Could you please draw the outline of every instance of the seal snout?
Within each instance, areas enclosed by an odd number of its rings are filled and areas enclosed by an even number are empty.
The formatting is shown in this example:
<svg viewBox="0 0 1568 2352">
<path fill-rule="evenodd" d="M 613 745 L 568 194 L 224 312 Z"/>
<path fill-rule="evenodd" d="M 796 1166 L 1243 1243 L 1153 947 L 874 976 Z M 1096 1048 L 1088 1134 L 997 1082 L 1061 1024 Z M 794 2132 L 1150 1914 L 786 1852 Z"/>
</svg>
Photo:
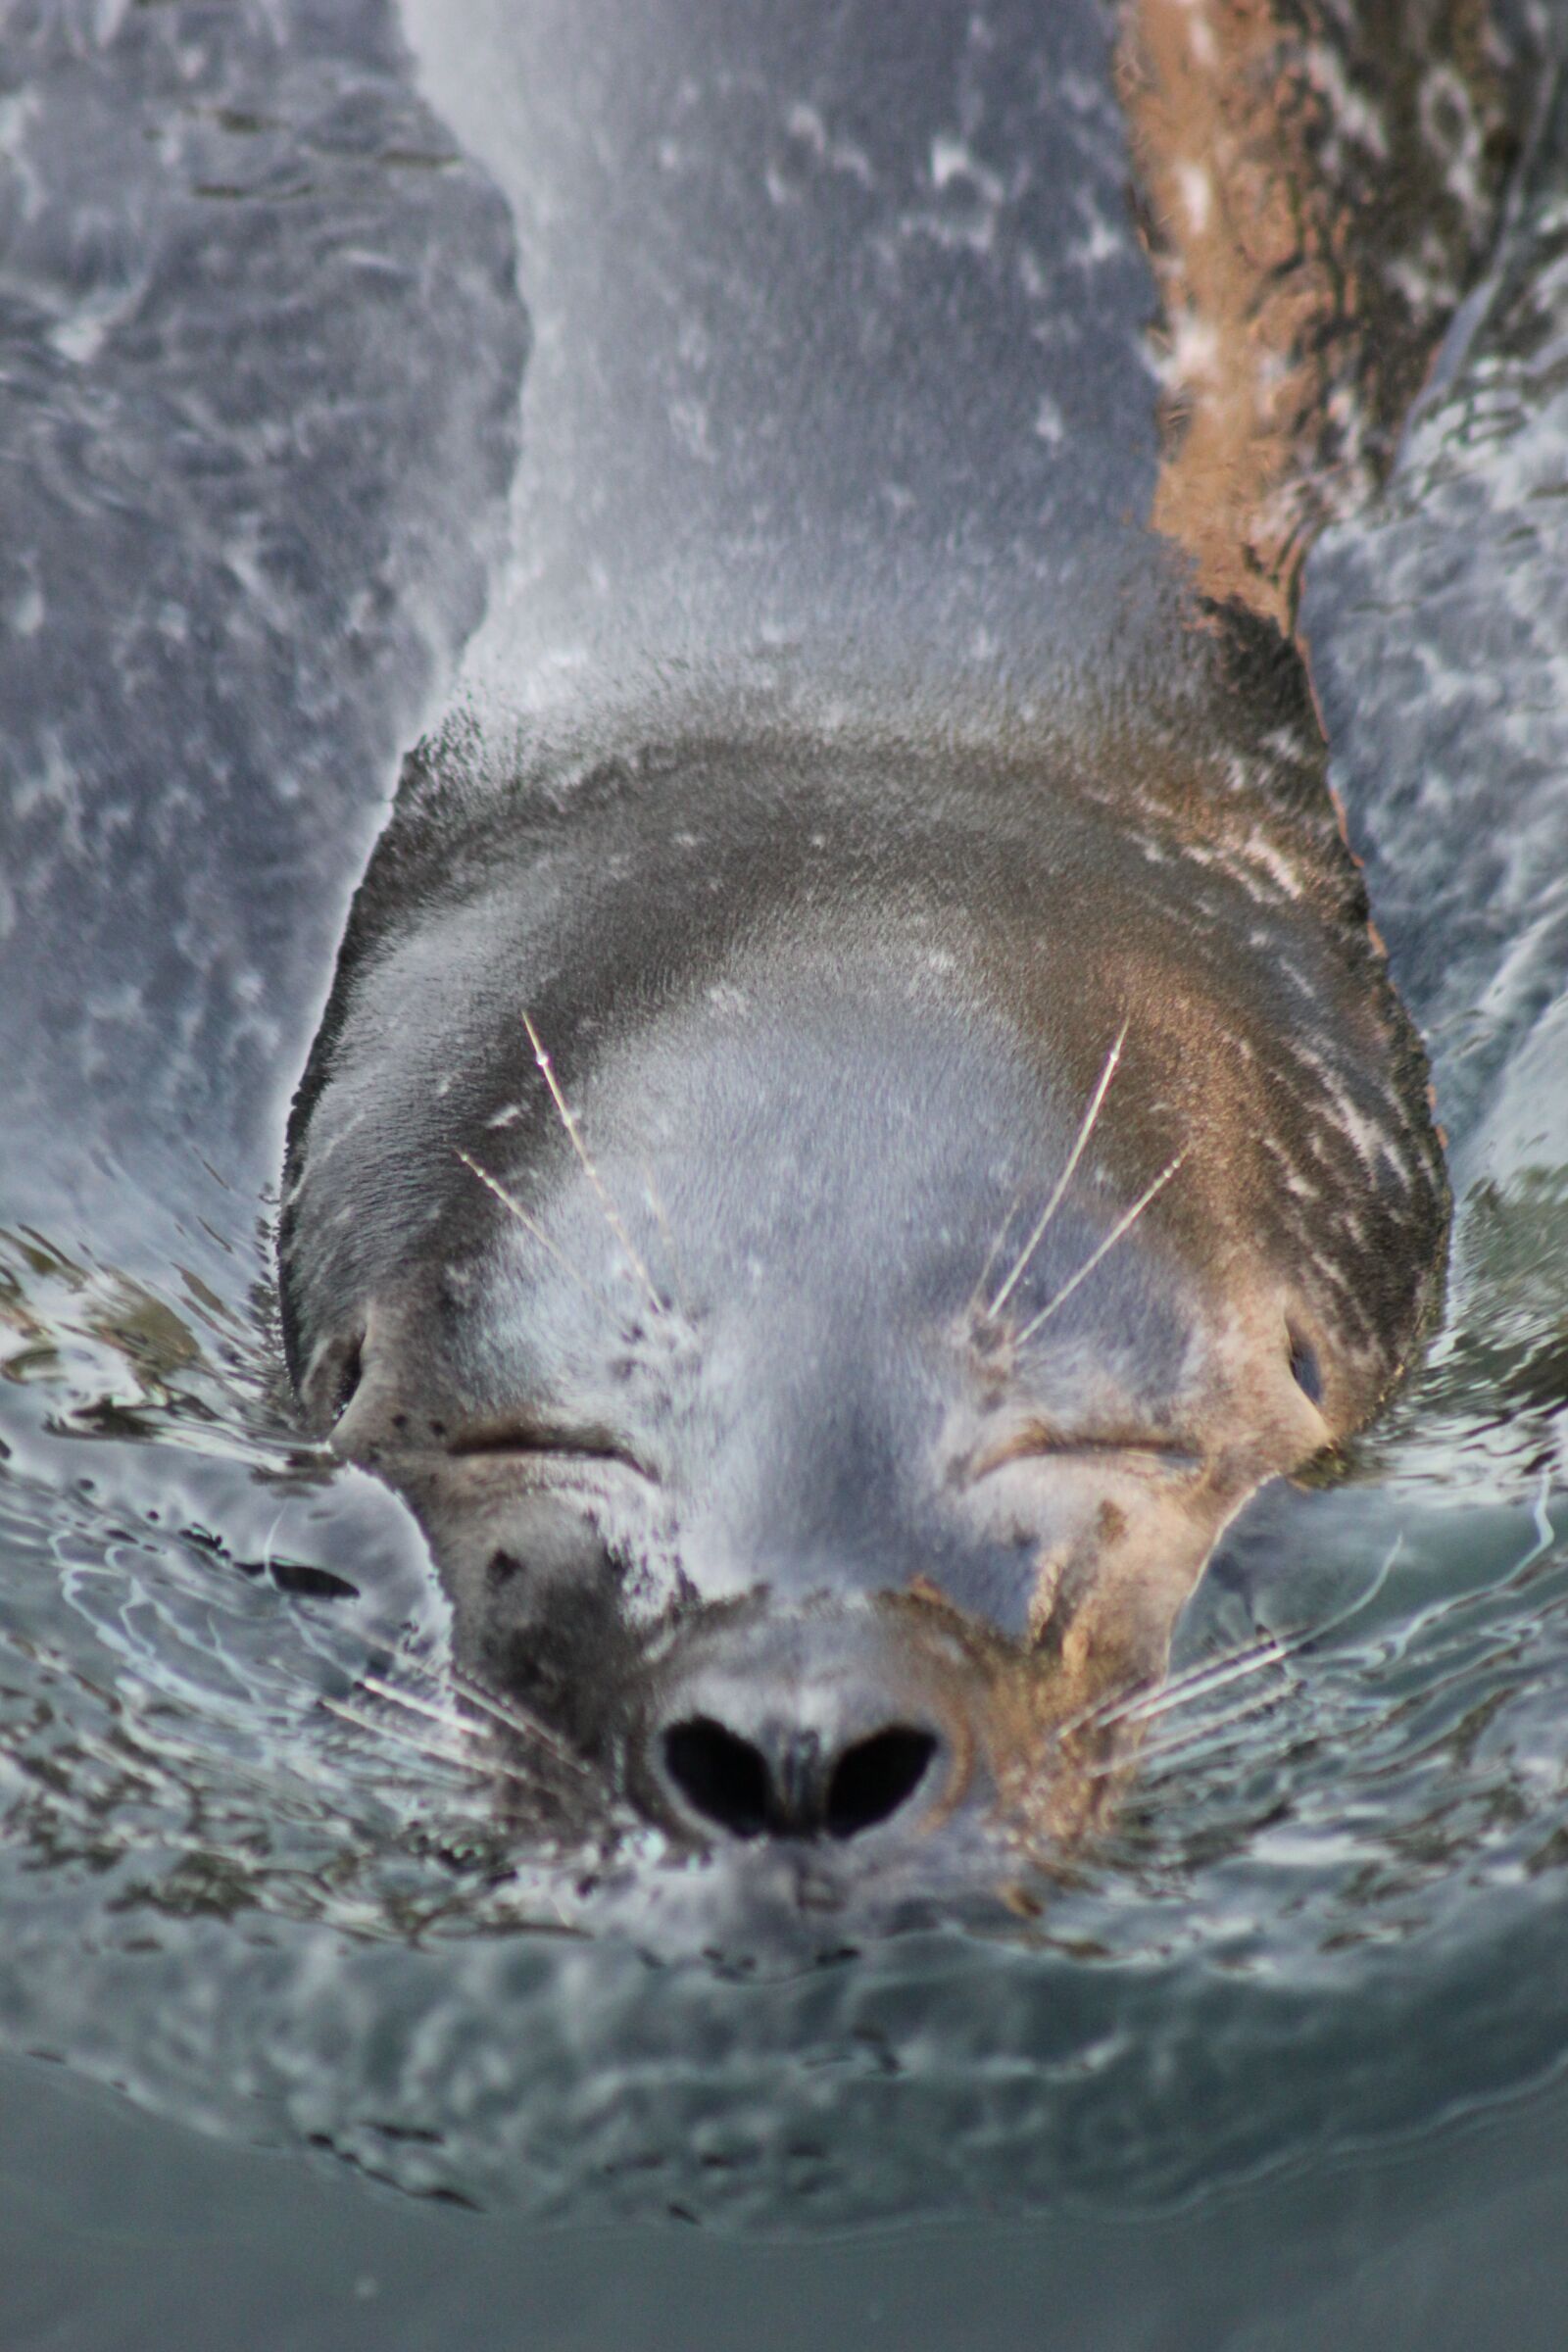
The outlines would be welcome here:
<svg viewBox="0 0 1568 2352">
<path fill-rule="evenodd" d="M 835 1613 L 818 1620 L 764 1621 L 731 1642 L 705 1643 L 702 1659 L 668 1685 L 645 1734 L 643 1762 L 665 1803 L 687 1827 L 743 1840 L 777 1838 L 846 1840 L 885 1827 L 914 1828 L 951 1795 L 959 1754 L 969 1741 L 954 1738 L 940 1708 L 882 1629 L 847 1622 Z"/>
<path fill-rule="evenodd" d="M 818 1733 L 777 1722 L 767 1725 L 760 1740 L 746 1737 L 712 1717 L 698 1715 L 668 1726 L 662 1735 L 663 1768 L 691 1810 L 707 1822 L 742 1838 L 765 1836 L 850 1838 L 891 1820 L 916 1796 L 942 1747 L 939 1733 L 924 1725 L 894 1722 L 833 1754 L 824 1751 Z"/>
</svg>

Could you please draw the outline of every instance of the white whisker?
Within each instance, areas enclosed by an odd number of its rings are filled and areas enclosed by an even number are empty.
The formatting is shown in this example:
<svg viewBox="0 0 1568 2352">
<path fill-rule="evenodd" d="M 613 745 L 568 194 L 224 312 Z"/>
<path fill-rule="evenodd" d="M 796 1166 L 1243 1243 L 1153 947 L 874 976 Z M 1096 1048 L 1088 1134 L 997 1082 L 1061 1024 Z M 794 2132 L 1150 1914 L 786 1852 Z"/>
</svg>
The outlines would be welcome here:
<svg viewBox="0 0 1568 2352">
<path fill-rule="evenodd" d="M 462 1148 L 455 1148 L 456 1156 L 502 1203 L 578 1287 L 598 1302 L 598 1294 L 549 1237 L 539 1223 L 493 1175 L 478 1163 Z"/>
<path fill-rule="evenodd" d="M 1221 1733 L 1280 1703 L 1287 1692 L 1276 1685 L 1249 1695 L 1239 1704 L 1200 1724 L 1190 1727 L 1174 1738 L 1147 1745 L 1136 1751 L 1139 1772 L 1147 1771 L 1150 1766 L 1194 1753 Z"/>
<path fill-rule="evenodd" d="M 368 1711 L 356 1708 L 322 1693 L 319 1703 L 327 1712 L 358 1729 L 374 1734 L 378 1740 L 389 1740 L 429 1759 L 445 1763 L 476 1777 L 484 1777 L 486 1769 L 476 1758 L 428 1740 L 416 1732 Z"/>
<path fill-rule="evenodd" d="M 582 1778 L 593 1779 L 592 1769 L 558 1734 L 514 1699 L 505 1698 L 455 1667 L 451 1671 L 452 1686 L 473 1705 L 518 1737 L 539 1745 L 560 1764 Z"/>
<path fill-rule="evenodd" d="M 645 1162 L 643 1172 L 646 1198 L 657 1224 L 668 1257 L 672 1288 L 677 1305 L 688 1322 L 690 1318 L 680 1258 L 671 1224 L 650 1169 Z"/>
<path fill-rule="evenodd" d="M 446 1708 L 409 1692 L 373 1674 L 364 1673 L 359 1678 L 360 1687 L 378 1697 L 404 1707 L 461 1738 L 471 1738 L 474 1728 L 472 1722 L 452 1709 Z"/>
<path fill-rule="evenodd" d="M 378 1740 L 388 1740 L 425 1758 L 483 1781 L 500 1777 L 537 1793 L 536 1783 L 530 1776 L 490 1755 L 479 1756 L 431 1740 L 398 1724 L 322 1694 L 319 1704 L 331 1714 L 358 1729 L 374 1734 Z"/>
<path fill-rule="evenodd" d="M 1184 1151 L 1173 1158 L 1119 1220 L 1074 1275 L 1040 1312 L 1016 1334 L 1015 1345 L 1022 1346 L 1059 1309 L 1126 1234 L 1180 1169 L 1187 1155 Z"/>
<path fill-rule="evenodd" d="M 1100 1730 L 1146 1722 L 1195 1701 L 1251 1674 L 1286 1662 L 1342 1628 L 1376 1599 L 1403 1547 L 1403 1534 L 1396 1538 L 1367 1589 L 1333 1617 L 1288 1635 L 1271 1634 L 1243 1651 L 1235 1652 L 1163 1685 L 1147 1686 L 1092 1707 L 1062 1724 L 1055 1734 L 1058 1743 L 1081 1730 Z M 1145 1758 L 1171 1752 L 1188 1738 L 1200 1738 L 1210 1726 L 1197 1726 L 1180 1740 L 1143 1751 Z M 1265 1703 L 1274 1693 L 1262 1693 L 1256 1703 Z M 1242 1712 L 1251 1711 L 1252 1701 Z"/>
<path fill-rule="evenodd" d="M 1199 1668 L 1166 1684 L 1136 1692 L 1088 1712 L 1078 1724 L 1102 1730 L 1120 1722 L 1145 1722 L 1189 1703 L 1247 1676 L 1282 1662 L 1291 1654 L 1291 1643 L 1273 1635 L 1244 1650 Z"/>
<path fill-rule="evenodd" d="M 420 1675 L 431 1691 L 455 1691 L 458 1697 L 491 1722 L 539 1746 L 557 1761 L 579 1776 L 593 1778 L 592 1768 L 565 1743 L 550 1727 L 515 1700 L 507 1699 L 460 1668 L 450 1665 L 442 1676 L 403 1659 L 399 1671 Z M 441 1709 L 431 1700 L 415 1700 L 410 1693 L 370 1673 L 360 1678 L 364 1687 L 406 1705 L 415 1705 L 433 1718 L 441 1714 L 448 1723 L 471 1737 L 476 1727 L 469 1719 Z"/>
<path fill-rule="evenodd" d="M 1048 1228 L 1057 1212 L 1096 1125 L 1110 1085 L 1118 1067 L 1130 1024 L 1125 1020 L 1111 1047 L 1072 1147 L 1046 1206 L 1015 1264 L 986 1311 L 989 1320 L 997 1316 L 1022 1277 Z"/>
<path fill-rule="evenodd" d="M 971 1294 L 969 1303 L 969 1316 L 979 1315 L 984 1319 L 989 1319 L 993 1310 L 982 1304 L 985 1289 L 996 1261 L 1004 1244 L 1022 1201 L 1023 1195 L 1021 1191 L 1014 1194 L 1004 1219 L 993 1239 Z"/>
<path fill-rule="evenodd" d="M 559 1084 L 552 1061 L 526 1009 L 520 1015 L 538 1065 L 568 1139 L 612 1231 L 642 1285 L 656 1313 L 663 1310 L 663 1302 L 613 1203 L 587 1150 L 576 1119 Z"/>
<path fill-rule="evenodd" d="M 1316 1626 L 1302 1629 L 1297 1634 L 1281 1638 L 1287 1642 L 1290 1653 L 1294 1654 L 1340 1629 L 1377 1598 L 1403 1547 L 1404 1539 L 1401 1532 L 1395 1540 L 1368 1588 L 1335 1616 Z"/>
</svg>

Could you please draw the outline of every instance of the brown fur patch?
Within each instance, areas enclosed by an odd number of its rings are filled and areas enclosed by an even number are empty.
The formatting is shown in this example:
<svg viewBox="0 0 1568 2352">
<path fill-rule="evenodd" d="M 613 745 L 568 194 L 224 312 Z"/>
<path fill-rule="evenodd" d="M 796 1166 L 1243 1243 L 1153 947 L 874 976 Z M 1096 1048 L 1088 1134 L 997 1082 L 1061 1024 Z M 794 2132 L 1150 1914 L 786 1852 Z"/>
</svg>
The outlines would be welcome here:
<svg viewBox="0 0 1568 2352">
<path fill-rule="evenodd" d="M 1164 315 L 1155 340 L 1163 382 L 1164 451 L 1152 520 L 1190 553 L 1204 596 L 1243 604 L 1290 631 L 1302 561 L 1317 531 L 1363 500 L 1389 467 L 1399 427 L 1445 324 L 1485 253 L 1509 149 L 1502 85 L 1488 46 L 1485 0 L 1373 0 L 1350 15 L 1328 0 L 1127 0 L 1117 65 Z"/>
</svg>

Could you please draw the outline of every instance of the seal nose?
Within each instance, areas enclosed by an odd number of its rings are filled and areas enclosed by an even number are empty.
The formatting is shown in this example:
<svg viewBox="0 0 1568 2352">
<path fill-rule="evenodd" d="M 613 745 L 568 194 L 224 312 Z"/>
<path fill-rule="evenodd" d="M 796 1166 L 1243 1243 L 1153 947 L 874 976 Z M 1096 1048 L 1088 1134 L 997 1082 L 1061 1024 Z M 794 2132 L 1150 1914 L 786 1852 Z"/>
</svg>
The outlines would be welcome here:
<svg viewBox="0 0 1568 2352">
<path fill-rule="evenodd" d="M 732 1637 L 721 1632 L 694 1645 L 651 1726 L 648 1752 L 658 1778 L 682 1812 L 734 1838 L 851 1838 L 916 1811 L 951 1778 L 952 1745 L 927 1674 L 876 1624 L 826 1618 L 762 1621 Z"/>
<path fill-rule="evenodd" d="M 747 1737 L 710 1715 L 698 1714 L 669 1725 L 662 1733 L 663 1765 L 694 1813 L 738 1838 L 829 1836 L 843 1840 L 892 1819 L 914 1797 L 938 1752 L 941 1740 L 934 1729 L 897 1721 L 831 1752 L 814 1730 L 770 1723 L 760 1737 Z"/>
</svg>

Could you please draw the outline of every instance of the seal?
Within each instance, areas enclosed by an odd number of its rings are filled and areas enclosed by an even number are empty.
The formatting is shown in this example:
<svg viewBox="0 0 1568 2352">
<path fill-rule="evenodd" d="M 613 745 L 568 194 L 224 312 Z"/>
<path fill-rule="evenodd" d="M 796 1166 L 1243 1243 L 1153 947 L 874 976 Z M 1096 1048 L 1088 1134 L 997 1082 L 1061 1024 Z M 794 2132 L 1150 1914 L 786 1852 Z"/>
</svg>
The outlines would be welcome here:
<svg viewBox="0 0 1568 2352">
<path fill-rule="evenodd" d="M 1238 271 L 1278 285 L 1278 256 L 1217 268 L 1210 208 L 1185 256 L 1178 223 L 1147 224 L 1098 366 L 1115 377 L 1103 435 L 1080 416 L 1032 666 L 891 648 L 908 604 L 850 641 L 805 630 L 771 672 L 721 640 L 766 629 L 736 556 L 740 621 L 713 621 L 713 658 L 625 686 L 585 654 L 565 705 L 517 724 L 464 708 L 412 757 L 359 896 L 311 1064 L 295 1101 L 280 1237 L 288 1362 L 311 1425 L 406 1497 L 454 1607 L 454 1673 L 493 1723 L 537 1828 L 584 1768 L 595 1789 L 673 1836 L 739 1857 L 807 1853 L 861 1874 L 1020 1844 L 1036 1855 L 1102 1819 L 1175 1624 L 1217 1542 L 1249 1497 L 1362 1428 L 1411 1362 L 1441 1288 L 1447 1200 L 1420 1045 L 1395 995 L 1325 777 L 1325 747 L 1289 628 L 1305 527 L 1278 528 L 1326 499 L 1324 400 L 1361 328 L 1324 230 L 1271 331 L 1298 365 L 1284 420 L 1231 404 L 1174 440 L 1169 406 L 1199 408 L 1191 336 L 1160 389 L 1147 363 L 1155 268 L 1174 312 L 1220 287 L 1222 324 L 1250 317 Z M 992 69 L 1093 122 L 1091 210 L 1137 161 L 1145 194 L 1174 169 L 1182 74 L 1161 11 L 1134 12 L 1114 54 L 1088 9 L 1005 28 Z M 1323 149 L 1279 88 L 1306 88 L 1300 28 L 1268 83 L 1273 138 L 1228 112 L 1210 194 L 1283 202 Z M 825 180 L 849 180 L 888 234 L 901 213 L 891 167 L 819 112 L 791 117 Z M 546 386 L 539 436 L 651 431 L 642 406 Z M 854 369 L 909 287 L 846 316 L 809 355 L 854 411 Z M 823 255 L 772 193 L 780 314 Z M 824 527 L 800 561 L 831 622 L 855 605 L 827 576 L 864 538 Z M 1070 171 L 1030 228 L 1062 250 L 1083 230 L 1086 186 Z M 1004 162 L 968 147 L 930 167 L 1004 206 Z M 1002 303 L 1022 299 L 974 235 L 941 247 Z M 588 643 L 579 582 L 557 597 L 561 643 Z M 530 663 L 552 594 L 546 561 L 531 569 Z M 1215 7 L 1256 66 L 1260 13 Z M 643 643 L 654 602 L 646 564 L 625 591 Z M 701 586 L 676 602 L 680 631 L 720 612 Z M 672 96 L 666 139 L 688 157 L 704 147 Z M 964 354 L 933 346 L 906 398 Z M 975 557 L 974 602 L 996 610 L 990 556 Z M 1443 299 L 1403 321 L 1407 341 L 1441 324 Z M 1098 479 L 1102 526 L 1084 524 L 1083 482 Z M 1075 48 L 1100 75 L 1068 101 Z M 1228 521 L 1200 495 L 1206 474 L 1227 484 Z"/>
<path fill-rule="evenodd" d="M 1446 1199 L 1418 1047 L 1390 991 L 1336 827 L 1293 810 L 1290 768 L 1237 799 L 1228 761 L 1173 734 L 1054 744 L 1009 761 L 992 746 L 698 733 L 584 778 L 563 810 L 539 794 L 462 808 L 449 744 L 415 768 L 361 896 L 335 997 L 295 1122 L 284 1243 L 291 1354 L 309 1411 L 342 1453 L 391 1479 L 414 1506 L 455 1599 L 460 1668 L 550 1723 L 662 1820 L 734 1832 L 867 1828 L 904 1813 L 1044 1803 L 1041 1828 L 1061 1837 L 1089 1794 L 1082 1773 L 1037 1776 L 1062 1727 L 1161 1670 L 1172 1626 L 1221 1530 L 1250 1494 L 1358 1428 L 1404 1368 L 1434 1293 Z"/>
</svg>

